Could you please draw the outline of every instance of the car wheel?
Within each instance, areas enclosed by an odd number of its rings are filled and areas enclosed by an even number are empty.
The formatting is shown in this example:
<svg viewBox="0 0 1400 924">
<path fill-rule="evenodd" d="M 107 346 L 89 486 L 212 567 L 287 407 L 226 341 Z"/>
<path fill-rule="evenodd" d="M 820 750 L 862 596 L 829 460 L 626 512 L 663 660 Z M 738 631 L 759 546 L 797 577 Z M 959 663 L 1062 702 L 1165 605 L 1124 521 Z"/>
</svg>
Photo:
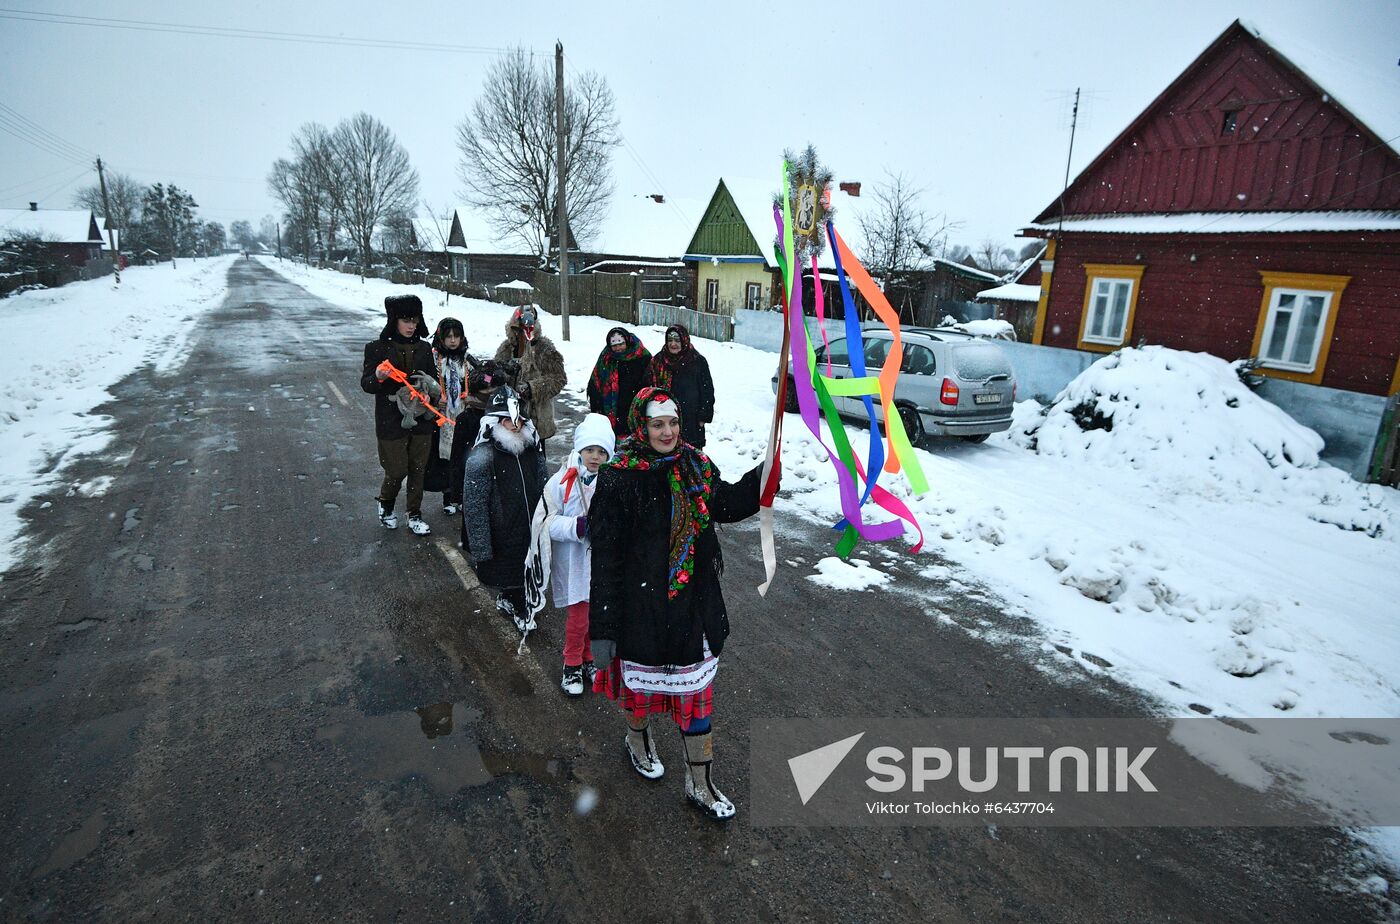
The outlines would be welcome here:
<svg viewBox="0 0 1400 924">
<path fill-rule="evenodd" d="M 800 409 L 796 395 L 795 384 L 793 380 L 789 378 L 785 395 L 784 411 L 788 413 L 799 413 Z"/>
<path fill-rule="evenodd" d="M 967 435 L 961 437 L 963 440 L 969 443 L 983 443 L 989 438 L 990 434 L 988 433 L 981 433 L 983 434 Z"/>
<path fill-rule="evenodd" d="M 898 412 L 906 434 L 911 445 L 917 446 L 921 444 L 925 438 L 925 432 L 920 414 L 915 408 L 907 406 L 899 406 Z"/>
</svg>

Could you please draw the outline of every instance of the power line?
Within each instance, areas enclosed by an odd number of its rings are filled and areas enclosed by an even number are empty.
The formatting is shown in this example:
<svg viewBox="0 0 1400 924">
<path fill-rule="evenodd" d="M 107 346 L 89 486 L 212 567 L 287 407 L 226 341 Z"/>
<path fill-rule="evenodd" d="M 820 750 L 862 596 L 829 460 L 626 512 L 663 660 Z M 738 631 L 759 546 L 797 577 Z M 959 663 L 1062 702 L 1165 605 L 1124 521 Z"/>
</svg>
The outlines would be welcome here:
<svg viewBox="0 0 1400 924">
<path fill-rule="evenodd" d="M 16 121 L 36 135 L 49 141 L 60 147 L 71 151 L 75 154 L 87 159 L 91 159 L 97 157 L 95 153 L 69 141 L 63 137 L 45 128 L 4 103 L 0 103 L 0 112 L 8 114 L 12 121 Z"/>
<path fill-rule="evenodd" d="M 75 163 L 85 162 L 86 158 L 70 152 L 44 140 L 39 136 L 29 131 L 0 112 L 0 130 L 5 132 L 55 157 Z"/>
<path fill-rule="evenodd" d="M 61 173 L 67 172 L 71 166 L 66 164 L 58 169 L 31 179 L 14 184 L 6 187 L 0 188 L 0 195 L 4 195 L 21 188 L 45 181 Z"/>
<path fill-rule="evenodd" d="M 501 54 L 510 49 L 401 40 L 360 38 L 311 33 L 284 32 L 141 20 L 133 20 L 63 14 L 21 9 L 0 8 L 0 18 L 35 22 L 161 33 L 183 34 L 254 40 L 342 46 L 467 54 Z"/>
</svg>

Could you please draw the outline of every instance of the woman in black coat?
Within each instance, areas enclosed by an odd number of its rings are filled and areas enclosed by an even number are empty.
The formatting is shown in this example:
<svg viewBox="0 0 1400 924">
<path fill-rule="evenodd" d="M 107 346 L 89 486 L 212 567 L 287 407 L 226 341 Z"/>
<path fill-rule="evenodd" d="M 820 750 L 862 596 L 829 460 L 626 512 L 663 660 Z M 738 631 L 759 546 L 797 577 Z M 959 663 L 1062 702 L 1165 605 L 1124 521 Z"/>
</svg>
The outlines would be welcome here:
<svg viewBox="0 0 1400 924">
<path fill-rule="evenodd" d="M 648 371 L 647 385 L 667 390 L 674 398 L 681 412 L 683 440 L 696 448 L 703 448 L 706 440 L 704 425 L 713 421 L 715 399 L 713 382 L 707 361 L 693 346 L 686 327 L 677 323 L 667 328 L 663 350 L 655 355 Z"/>
<path fill-rule="evenodd" d="M 498 589 L 497 607 L 515 620 L 518 629 L 525 631 L 530 621 L 524 598 L 524 565 L 530 543 L 532 518 L 546 482 L 544 455 L 533 422 L 522 415 L 520 397 L 507 385 L 495 391 L 483 417 L 479 436 L 468 457 L 465 468 L 463 502 L 463 545 L 482 584 Z"/>
<path fill-rule="evenodd" d="M 621 326 L 608 331 L 605 348 L 599 355 L 587 387 L 587 394 L 591 412 L 607 416 L 616 435 L 623 438 L 629 431 L 627 418 L 634 396 L 645 384 L 652 355 L 636 336 Z"/>
<path fill-rule="evenodd" d="M 594 663 L 600 667 L 594 688 L 619 702 L 628 719 L 626 750 L 637 772 L 653 780 L 665 773 L 647 724 L 650 713 L 670 713 L 682 731 L 687 766 L 686 797 L 712 819 L 725 820 L 734 816 L 734 805 L 715 787 L 712 777 L 712 680 L 730 628 L 719 580 L 723 557 L 713 524 L 741 521 L 759 511 L 760 465 L 733 484 L 725 483 L 708 457 L 681 439 L 684 419 L 671 392 L 645 387 L 635 397 L 629 417 L 633 430 L 600 475 L 587 526 L 593 550 L 590 607 L 590 630 Z"/>
</svg>

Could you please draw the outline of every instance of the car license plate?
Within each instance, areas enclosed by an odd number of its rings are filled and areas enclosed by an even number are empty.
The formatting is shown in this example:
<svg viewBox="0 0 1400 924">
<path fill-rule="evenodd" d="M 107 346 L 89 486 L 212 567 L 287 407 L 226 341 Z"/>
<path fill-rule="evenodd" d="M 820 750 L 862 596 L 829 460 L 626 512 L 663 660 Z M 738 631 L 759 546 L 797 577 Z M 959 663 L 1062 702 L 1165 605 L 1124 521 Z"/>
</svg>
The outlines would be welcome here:
<svg viewBox="0 0 1400 924">
<path fill-rule="evenodd" d="M 978 394 L 973 397 L 976 404 L 990 404 L 1001 403 L 1002 399 L 1002 395 L 994 393 L 989 393 L 985 394 Z"/>
</svg>

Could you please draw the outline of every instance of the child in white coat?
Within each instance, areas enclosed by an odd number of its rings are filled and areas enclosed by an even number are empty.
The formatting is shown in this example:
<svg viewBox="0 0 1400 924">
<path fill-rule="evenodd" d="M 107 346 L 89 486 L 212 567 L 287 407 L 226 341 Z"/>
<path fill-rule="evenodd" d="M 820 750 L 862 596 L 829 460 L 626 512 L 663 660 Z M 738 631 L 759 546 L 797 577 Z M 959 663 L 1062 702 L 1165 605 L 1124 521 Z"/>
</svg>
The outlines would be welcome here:
<svg viewBox="0 0 1400 924">
<path fill-rule="evenodd" d="M 543 607 L 543 582 L 546 571 L 555 606 L 567 608 L 561 688 L 570 696 L 582 695 L 586 684 L 591 687 L 593 671 L 589 645 L 589 594 L 591 575 L 591 547 L 588 536 L 588 515 L 600 467 L 610 459 L 615 447 L 615 435 L 607 417 L 589 413 L 573 432 L 573 452 L 546 484 L 534 518 L 531 552 L 526 564 L 526 597 L 532 614 Z"/>
</svg>

